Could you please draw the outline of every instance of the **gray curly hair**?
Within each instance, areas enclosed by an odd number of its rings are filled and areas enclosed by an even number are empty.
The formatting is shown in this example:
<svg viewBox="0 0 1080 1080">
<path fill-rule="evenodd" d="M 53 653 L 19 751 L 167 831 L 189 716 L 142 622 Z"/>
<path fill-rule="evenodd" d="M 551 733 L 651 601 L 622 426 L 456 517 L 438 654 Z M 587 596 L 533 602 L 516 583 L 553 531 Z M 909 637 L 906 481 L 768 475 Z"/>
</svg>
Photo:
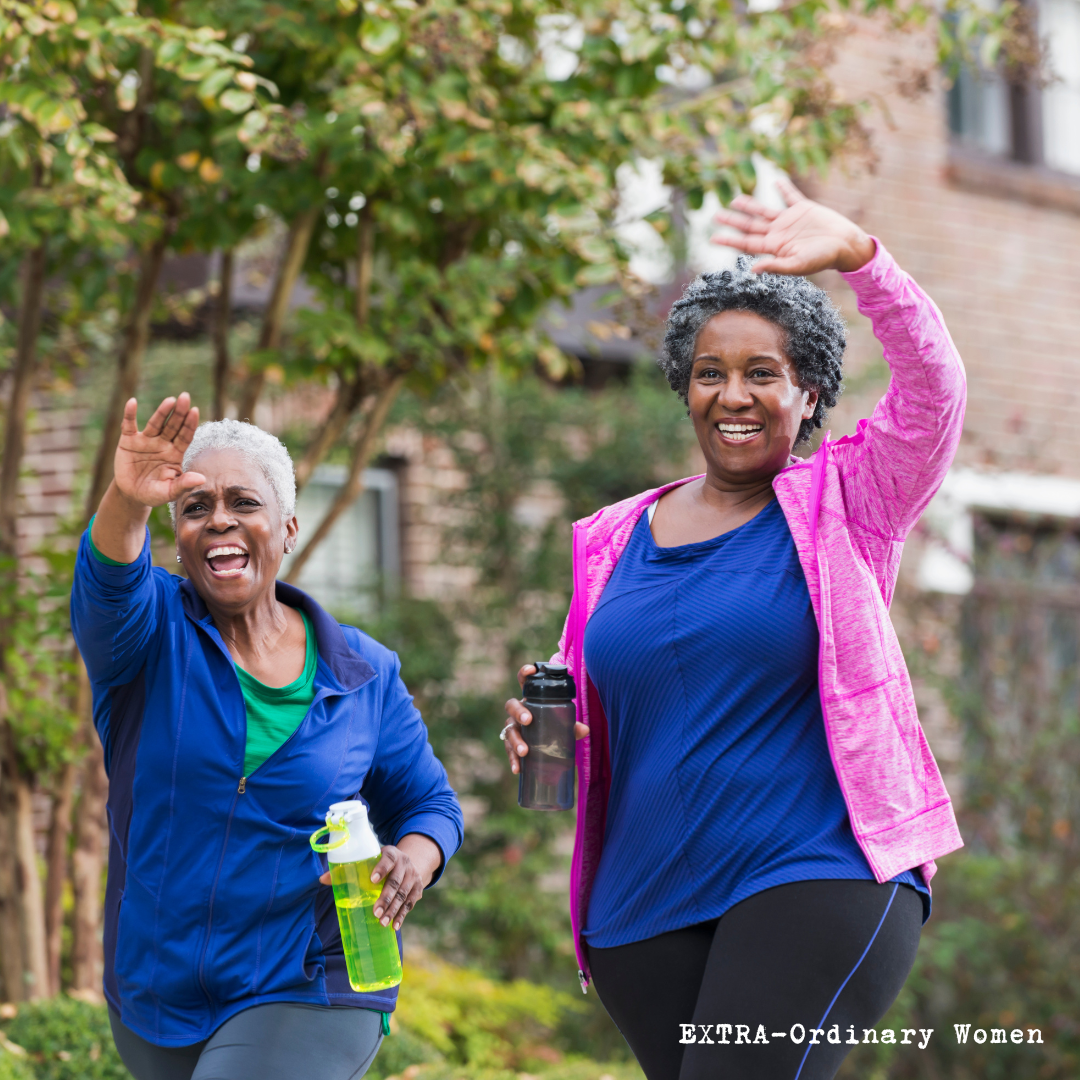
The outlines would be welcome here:
<svg viewBox="0 0 1080 1080">
<path fill-rule="evenodd" d="M 275 495 L 284 521 L 288 521 L 295 513 L 296 485 L 292 460 L 284 444 L 273 435 L 252 424 L 231 419 L 203 423 L 197 428 L 191 443 L 184 455 L 182 469 L 188 471 L 197 457 L 206 451 L 232 448 L 244 454 L 261 469 Z M 176 521 L 176 503 L 170 501 L 169 509 L 174 528 Z"/>
<path fill-rule="evenodd" d="M 671 387 L 686 404 L 697 336 L 711 317 L 727 310 L 751 311 L 780 327 L 786 337 L 785 350 L 796 369 L 801 388 L 818 392 L 819 396 L 813 417 L 802 422 L 795 446 L 809 439 L 815 428 L 820 428 L 842 392 L 842 366 L 846 343 L 846 328 L 842 317 L 826 292 L 802 277 L 752 272 L 753 258 L 741 254 L 734 269 L 703 274 L 690 283 L 669 313 L 662 353 L 658 361 Z"/>
</svg>

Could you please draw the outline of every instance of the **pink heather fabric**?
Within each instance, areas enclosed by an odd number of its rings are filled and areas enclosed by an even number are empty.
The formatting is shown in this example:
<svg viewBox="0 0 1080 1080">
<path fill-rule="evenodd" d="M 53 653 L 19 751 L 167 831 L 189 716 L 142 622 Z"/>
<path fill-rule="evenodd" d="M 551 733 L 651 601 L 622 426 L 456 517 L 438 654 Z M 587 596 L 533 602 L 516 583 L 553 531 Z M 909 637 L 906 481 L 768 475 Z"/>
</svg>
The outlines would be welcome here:
<svg viewBox="0 0 1080 1080">
<path fill-rule="evenodd" d="M 844 275 L 856 293 L 859 310 L 870 318 L 892 373 L 889 386 L 870 419 L 860 421 L 855 435 L 824 443 L 807 462 L 796 458 L 774 478 L 773 487 L 788 522 L 800 558 L 820 632 L 819 685 L 828 745 L 855 835 L 877 881 L 887 881 L 905 869 L 918 867 L 928 883 L 936 870 L 934 859 L 963 846 L 950 800 L 918 720 L 908 672 L 888 612 L 897 577 L 903 543 L 941 483 L 953 459 L 962 429 L 966 390 L 964 367 L 936 306 L 878 242 L 875 257 L 860 270 Z M 575 524 L 573 534 L 573 597 L 556 659 L 569 664 L 578 684 L 577 718 L 591 727 L 590 737 L 577 743 L 578 793 L 577 826 L 570 885 L 571 918 L 584 989 L 589 977 L 580 935 L 601 853 L 610 783 L 607 723 L 599 698 L 584 668 L 582 648 L 586 624 L 644 508 L 689 477 L 609 506 Z"/>
</svg>

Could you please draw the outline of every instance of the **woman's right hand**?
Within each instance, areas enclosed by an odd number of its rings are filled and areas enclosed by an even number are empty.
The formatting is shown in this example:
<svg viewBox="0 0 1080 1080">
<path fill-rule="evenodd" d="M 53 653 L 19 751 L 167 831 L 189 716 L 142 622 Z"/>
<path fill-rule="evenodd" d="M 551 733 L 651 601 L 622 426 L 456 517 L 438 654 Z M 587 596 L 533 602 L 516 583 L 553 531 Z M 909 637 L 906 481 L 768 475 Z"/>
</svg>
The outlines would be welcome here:
<svg viewBox="0 0 1080 1080">
<path fill-rule="evenodd" d="M 505 703 L 505 709 L 508 720 L 503 733 L 503 739 L 512 773 L 517 774 L 520 770 L 520 759 L 528 754 L 528 748 L 521 734 L 521 728 L 532 723 L 532 717 L 528 709 L 520 699 L 512 698 Z M 518 672 L 518 685 L 523 687 L 526 676 L 536 673 L 535 665 L 528 664 L 522 666 Z M 575 739 L 579 740 L 589 736 L 589 727 L 581 722 L 575 722 Z"/>
<path fill-rule="evenodd" d="M 199 409 L 192 406 L 189 394 L 184 391 L 178 398 L 168 397 L 163 400 L 141 431 L 137 428 L 137 400 L 131 397 L 125 405 L 120 437 L 114 460 L 114 481 L 121 494 L 131 501 L 149 507 L 155 507 L 176 500 L 179 495 L 203 482 L 205 478 L 201 474 L 193 472 L 184 473 L 182 466 L 183 456 L 191 442 L 199 421 Z"/>
</svg>

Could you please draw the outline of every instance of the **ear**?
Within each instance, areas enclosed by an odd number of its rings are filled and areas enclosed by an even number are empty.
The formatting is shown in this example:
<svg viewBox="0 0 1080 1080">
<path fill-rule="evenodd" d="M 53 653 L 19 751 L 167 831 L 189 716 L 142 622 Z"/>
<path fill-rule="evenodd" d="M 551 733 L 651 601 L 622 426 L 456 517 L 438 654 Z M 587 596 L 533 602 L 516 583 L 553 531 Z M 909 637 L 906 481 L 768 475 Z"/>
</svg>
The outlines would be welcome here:
<svg viewBox="0 0 1080 1080">
<path fill-rule="evenodd" d="M 802 413 L 802 419 L 808 420 L 813 418 L 819 398 L 819 391 L 815 390 L 804 391 L 806 397 L 804 407 Z"/>
<path fill-rule="evenodd" d="M 298 522 L 295 514 L 285 523 L 284 550 L 285 554 L 290 554 L 295 550 L 298 534 Z"/>
</svg>

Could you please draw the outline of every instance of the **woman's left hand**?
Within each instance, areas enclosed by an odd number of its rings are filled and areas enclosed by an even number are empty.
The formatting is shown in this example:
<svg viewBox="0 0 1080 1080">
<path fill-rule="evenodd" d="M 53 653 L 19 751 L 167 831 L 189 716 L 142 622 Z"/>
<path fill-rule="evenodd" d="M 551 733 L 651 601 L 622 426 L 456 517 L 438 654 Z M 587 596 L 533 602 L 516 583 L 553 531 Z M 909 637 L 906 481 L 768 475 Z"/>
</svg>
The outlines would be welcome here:
<svg viewBox="0 0 1080 1080">
<path fill-rule="evenodd" d="M 849 272 L 859 269 L 874 257 L 876 246 L 874 240 L 857 225 L 839 213 L 807 198 L 784 176 L 776 182 L 788 206 L 783 211 L 769 208 L 750 196 L 740 195 L 733 200 L 730 209 L 720 211 L 715 217 L 716 223 L 737 229 L 740 235 L 717 234 L 712 241 L 752 254 L 774 256 L 757 261 L 752 269 L 757 273 L 768 272 L 795 275 L 808 275 L 827 269 Z"/>
<path fill-rule="evenodd" d="M 409 834 L 399 840 L 399 845 L 384 845 L 380 857 L 371 874 L 373 884 L 385 879 L 385 884 L 373 910 L 383 926 L 393 925 L 395 930 L 400 929 L 405 918 L 420 898 L 442 861 L 441 849 L 429 838 L 421 834 Z M 331 876 L 329 870 L 318 878 L 321 884 L 331 885 Z"/>
</svg>

